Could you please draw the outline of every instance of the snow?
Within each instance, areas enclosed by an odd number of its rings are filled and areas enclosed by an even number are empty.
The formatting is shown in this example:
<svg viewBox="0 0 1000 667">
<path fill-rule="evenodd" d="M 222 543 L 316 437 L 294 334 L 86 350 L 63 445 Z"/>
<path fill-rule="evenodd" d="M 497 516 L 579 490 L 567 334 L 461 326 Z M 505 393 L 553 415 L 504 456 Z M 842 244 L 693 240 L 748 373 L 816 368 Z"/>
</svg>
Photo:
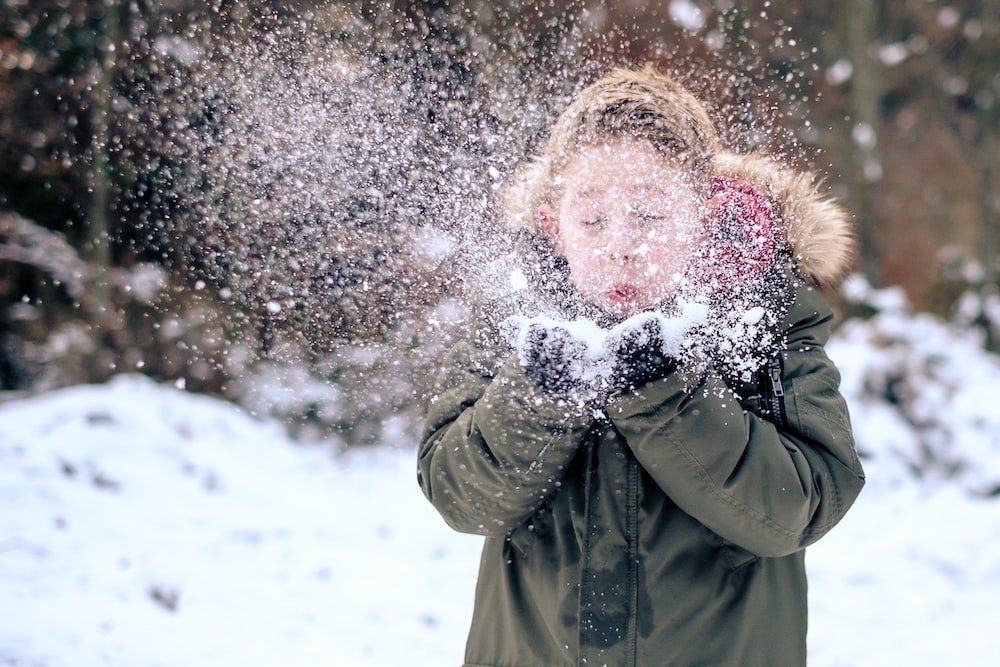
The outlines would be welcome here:
<svg viewBox="0 0 1000 667">
<path fill-rule="evenodd" d="M 871 149 L 877 145 L 877 135 L 873 127 L 869 123 L 859 122 L 852 127 L 852 138 L 855 144 L 862 148 Z"/>
<path fill-rule="evenodd" d="M 593 321 L 583 318 L 568 321 L 545 316 L 513 316 L 504 323 L 504 335 L 518 353 L 522 366 L 530 365 L 533 352 L 530 333 L 534 331 L 544 331 L 546 336 L 565 337 L 565 342 L 578 346 L 581 353 L 569 370 L 570 376 L 586 385 L 606 381 L 615 371 L 616 352 L 624 340 L 631 338 L 644 342 L 649 335 L 647 325 L 657 322 L 653 330 L 659 332 L 661 352 L 668 357 L 679 358 L 684 352 L 691 331 L 705 324 L 709 311 L 709 306 L 696 302 L 685 302 L 678 307 L 679 314 L 671 316 L 656 311 L 640 312 L 609 328 L 602 327 Z M 753 308 L 740 319 L 749 325 L 755 323 L 763 317 L 763 309 Z"/>
<path fill-rule="evenodd" d="M 849 60 L 843 59 L 839 59 L 830 67 L 826 73 L 826 78 L 829 83 L 836 86 L 844 83 L 852 77 L 853 73 L 853 65 Z"/>
<path fill-rule="evenodd" d="M 671 20 L 680 27 L 689 32 L 696 33 L 703 29 L 706 23 L 706 19 L 704 11 L 696 4 L 690 0 L 672 0 L 669 4 L 669 13 Z"/>
<path fill-rule="evenodd" d="M 257 422 L 223 402 L 156 385 L 137 376 L 125 376 L 107 385 L 71 388 L 0 407 L 0 552 L 0 663 L 16 665 L 133 665 L 438 664 L 461 656 L 478 561 L 479 539 L 450 533 L 418 491 L 413 449 L 362 449 L 334 458 L 326 448 L 293 445 L 277 424 Z"/>
<path fill-rule="evenodd" d="M 908 46 L 902 42 L 896 42 L 880 47 L 878 51 L 879 58 L 883 64 L 889 67 L 895 66 L 904 62 L 910 56 Z"/>
<path fill-rule="evenodd" d="M 401 441 L 334 454 L 329 447 L 295 445 L 276 423 L 252 419 L 229 404 L 133 376 L 121 376 L 107 385 L 70 388 L 0 405 L 0 602 L 0 663 L 14 665 L 283 665 L 287 664 L 460 665 L 472 603 L 481 539 L 451 532 L 423 498 L 416 483 L 414 443 Z M 841 368 L 869 481 L 856 505 L 839 526 L 810 550 L 810 666 L 996 664 L 996 598 L 1000 590 L 1000 504 L 988 485 L 1000 482 L 1000 424 L 994 415 L 1000 366 L 970 335 L 902 308 L 845 325 L 828 350 Z M 967 466 L 950 469 L 912 458 L 934 443 Z M 900 375 L 911 380 L 911 391 L 888 401 L 880 379 Z M 922 429 L 936 415 L 944 416 L 931 440 Z M 920 412 L 931 397 L 933 412 Z"/>
<path fill-rule="evenodd" d="M 937 17 L 939 25 L 945 28 L 952 28 L 956 26 L 961 19 L 961 15 L 955 7 L 949 6 L 945 6 L 940 9 Z"/>
<path fill-rule="evenodd" d="M 931 487 L 912 484 L 888 488 L 872 476 L 878 474 L 878 467 L 869 470 L 869 486 L 841 524 L 806 553 L 810 581 L 810 665 L 829 667 L 851 667 L 857 665 L 950 665 L 983 666 L 995 664 L 1000 641 L 996 633 L 996 598 L 1000 588 L 1000 501 L 974 498 L 950 486 Z"/>
</svg>

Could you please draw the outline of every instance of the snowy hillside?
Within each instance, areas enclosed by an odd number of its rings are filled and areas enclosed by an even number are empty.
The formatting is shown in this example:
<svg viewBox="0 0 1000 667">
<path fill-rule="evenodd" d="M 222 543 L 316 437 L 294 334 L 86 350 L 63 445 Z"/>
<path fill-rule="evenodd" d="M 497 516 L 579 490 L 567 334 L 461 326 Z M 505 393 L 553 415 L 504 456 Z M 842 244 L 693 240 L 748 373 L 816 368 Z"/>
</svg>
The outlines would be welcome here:
<svg viewBox="0 0 1000 667">
<path fill-rule="evenodd" d="M 77 387 L 0 407 L 0 664 L 25 666 L 158 665 L 459 665 L 478 563 L 479 538 L 453 534 L 435 514 L 417 488 L 412 436 L 402 434 L 384 446 L 333 457 L 328 450 L 292 444 L 277 425 L 256 422 L 227 404 L 128 375 L 105 386 Z M 841 367 L 870 483 L 843 524 L 811 550 L 810 664 L 819 667 L 866 665 L 992 665 L 1000 648 L 995 603 L 1000 591 L 1000 422 L 994 406 L 1000 386 L 1000 364 L 968 338 L 931 320 L 887 312 L 869 323 L 848 323 L 829 351 Z"/>
<path fill-rule="evenodd" d="M 328 450 L 292 445 L 277 426 L 258 423 L 222 402 L 187 394 L 134 376 L 119 378 L 108 386 L 75 388 L 0 407 L 0 606 L 0 664 L 84 667 L 88 665 L 340 665 L 441 664 L 460 658 L 478 555 L 477 539 L 450 534 L 418 492 L 412 450 L 389 448 L 356 452 L 333 461 Z"/>
</svg>

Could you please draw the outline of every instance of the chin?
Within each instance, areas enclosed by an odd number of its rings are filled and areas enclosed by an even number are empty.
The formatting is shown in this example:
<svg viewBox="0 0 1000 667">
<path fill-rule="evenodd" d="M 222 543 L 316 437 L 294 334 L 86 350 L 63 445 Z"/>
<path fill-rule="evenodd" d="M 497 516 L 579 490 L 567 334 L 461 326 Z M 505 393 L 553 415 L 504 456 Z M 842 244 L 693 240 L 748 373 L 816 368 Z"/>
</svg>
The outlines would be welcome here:
<svg viewBox="0 0 1000 667">
<path fill-rule="evenodd" d="M 637 302 L 616 302 L 612 301 L 606 303 L 602 309 L 610 315 L 616 318 L 624 320 L 647 309 L 641 307 Z"/>
</svg>

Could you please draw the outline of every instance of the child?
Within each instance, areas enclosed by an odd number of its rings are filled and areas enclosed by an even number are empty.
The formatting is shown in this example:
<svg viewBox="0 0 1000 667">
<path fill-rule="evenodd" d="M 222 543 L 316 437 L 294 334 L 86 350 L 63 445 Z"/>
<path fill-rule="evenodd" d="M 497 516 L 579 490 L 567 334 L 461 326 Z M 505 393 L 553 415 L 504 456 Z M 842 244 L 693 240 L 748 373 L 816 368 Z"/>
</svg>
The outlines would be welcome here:
<svg viewBox="0 0 1000 667">
<path fill-rule="evenodd" d="M 453 529 L 486 536 L 465 665 L 507 666 L 610 665 L 725 665 L 783 667 L 805 664 L 807 607 L 804 550 L 840 520 L 864 485 L 837 370 L 824 352 L 831 314 L 816 288 L 839 280 L 851 257 L 852 238 L 844 212 L 818 192 L 811 178 L 781 169 L 761 157 L 728 155 L 720 149 L 713 125 L 699 101 L 671 78 L 648 70 L 616 70 L 580 92 L 556 122 L 543 155 L 525 168 L 509 199 L 508 212 L 525 226 L 527 277 L 545 297 L 549 314 L 589 319 L 606 332 L 596 345 L 571 325 L 527 320 L 514 350 L 486 328 L 452 349 L 429 407 L 419 455 L 419 481 L 425 494 Z M 601 372 L 586 372 L 587 361 L 597 360 Z"/>
</svg>

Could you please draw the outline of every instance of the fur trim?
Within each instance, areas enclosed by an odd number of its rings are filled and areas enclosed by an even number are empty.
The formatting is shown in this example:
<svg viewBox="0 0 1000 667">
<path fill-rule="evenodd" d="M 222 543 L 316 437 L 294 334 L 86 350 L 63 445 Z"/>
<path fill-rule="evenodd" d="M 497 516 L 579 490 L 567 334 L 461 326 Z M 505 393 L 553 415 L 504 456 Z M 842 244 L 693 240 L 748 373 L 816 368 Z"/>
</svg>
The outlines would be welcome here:
<svg viewBox="0 0 1000 667">
<path fill-rule="evenodd" d="M 844 208 L 822 189 L 822 182 L 814 173 L 793 171 L 760 154 L 740 154 L 724 153 L 716 156 L 716 171 L 722 175 L 748 181 L 775 203 L 779 214 L 780 227 L 802 276 L 819 286 L 835 286 L 851 268 L 856 252 L 856 240 L 850 216 Z"/>
</svg>

